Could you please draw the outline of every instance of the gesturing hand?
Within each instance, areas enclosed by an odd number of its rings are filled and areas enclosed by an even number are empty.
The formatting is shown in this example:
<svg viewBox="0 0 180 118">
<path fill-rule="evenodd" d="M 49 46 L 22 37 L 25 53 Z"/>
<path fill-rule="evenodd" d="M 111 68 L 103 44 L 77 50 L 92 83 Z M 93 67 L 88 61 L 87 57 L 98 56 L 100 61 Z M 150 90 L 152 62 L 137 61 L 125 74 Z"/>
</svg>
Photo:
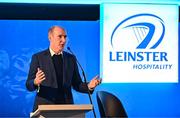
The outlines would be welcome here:
<svg viewBox="0 0 180 118">
<path fill-rule="evenodd" d="M 34 80 L 34 84 L 38 86 L 42 83 L 42 81 L 46 80 L 45 79 L 45 75 L 43 71 L 39 68 L 38 69 L 38 70 L 36 74 L 36 78 Z"/>
<path fill-rule="evenodd" d="M 101 83 L 102 79 L 101 78 L 100 80 L 98 75 L 96 76 L 92 79 L 88 85 L 88 86 L 90 89 L 94 89 L 95 87 Z"/>
</svg>

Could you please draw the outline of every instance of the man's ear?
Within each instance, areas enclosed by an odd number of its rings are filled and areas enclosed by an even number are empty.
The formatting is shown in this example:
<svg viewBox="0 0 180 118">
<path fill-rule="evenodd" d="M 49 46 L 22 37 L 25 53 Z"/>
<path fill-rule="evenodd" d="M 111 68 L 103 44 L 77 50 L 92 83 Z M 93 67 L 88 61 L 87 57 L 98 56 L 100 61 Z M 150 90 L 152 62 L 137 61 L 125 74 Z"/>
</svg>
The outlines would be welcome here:
<svg viewBox="0 0 180 118">
<path fill-rule="evenodd" d="M 48 36 L 49 41 L 50 41 L 52 36 L 51 35 L 50 33 Z"/>
</svg>

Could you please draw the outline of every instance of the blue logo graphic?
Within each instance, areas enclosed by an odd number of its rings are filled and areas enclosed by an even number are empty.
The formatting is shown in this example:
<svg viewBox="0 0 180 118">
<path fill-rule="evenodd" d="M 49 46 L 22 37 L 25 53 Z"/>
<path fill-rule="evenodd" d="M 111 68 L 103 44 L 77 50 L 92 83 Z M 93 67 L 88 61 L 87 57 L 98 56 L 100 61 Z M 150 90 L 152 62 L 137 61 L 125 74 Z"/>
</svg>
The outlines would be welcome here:
<svg viewBox="0 0 180 118">
<path fill-rule="evenodd" d="M 159 45 L 162 41 L 165 33 L 165 29 L 164 22 L 161 18 L 153 14 L 144 13 L 142 14 L 137 14 L 129 17 L 120 22 L 115 28 L 112 33 L 111 38 L 111 45 L 113 48 L 113 38 L 115 33 L 119 27 L 126 28 L 132 28 L 134 32 L 134 34 L 136 38 L 138 41 L 139 42 L 140 42 L 136 48 L 137 49 L 146 49 L 148 45 L 151 41 L 154 35 L 156 30 L 157 30 L 157 27 L 155 23 L 149 21 L 143 22 L 145 21 L 139 22 L 137 22 L 137 19 L 138 18 L 148 18 L 146 17 L 156 19 L 156 22 L 160 23 L 162 27 L 162 30 L 160 34 L 159 35 L 158 39 L 154 42 L 153 43 L 149 48 L 152 49 L 154 49 L 159 46 Z M 134 20 L 136 22 L 134 23 L 130 24 L 123 26 L 121 25 L 123 25 L 129 21 L 131 20 Z M 136 32 L 134 31 L 135 29 L 137 30 Z M 133 19 L 136 19 L 136 20 L 135 20 Z M 141 36 L 142 35 L 144 36 Z"/>
</svg>

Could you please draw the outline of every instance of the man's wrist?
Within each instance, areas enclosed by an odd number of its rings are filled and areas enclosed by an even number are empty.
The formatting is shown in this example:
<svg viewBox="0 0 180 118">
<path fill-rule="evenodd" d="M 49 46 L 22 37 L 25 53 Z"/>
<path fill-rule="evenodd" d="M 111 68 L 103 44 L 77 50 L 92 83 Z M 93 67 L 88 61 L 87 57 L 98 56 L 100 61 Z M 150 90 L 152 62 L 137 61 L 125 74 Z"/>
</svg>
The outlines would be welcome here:
<svg viewBox="0 0 180 118">
<path fill-rule="evenodd" d="M 91 88 L 88 83 L 88 89 L 91 91 L 95 90 L 93 89 L 95 88 Z"/>
<path fill-rule="evenodd" d="M 35 78 L 33 82 L 35 87 L 36 87 L 37 93 L 39 93 L 40 89 L 40 85 L 37 85 L 35 81 Z"/>
</svg>

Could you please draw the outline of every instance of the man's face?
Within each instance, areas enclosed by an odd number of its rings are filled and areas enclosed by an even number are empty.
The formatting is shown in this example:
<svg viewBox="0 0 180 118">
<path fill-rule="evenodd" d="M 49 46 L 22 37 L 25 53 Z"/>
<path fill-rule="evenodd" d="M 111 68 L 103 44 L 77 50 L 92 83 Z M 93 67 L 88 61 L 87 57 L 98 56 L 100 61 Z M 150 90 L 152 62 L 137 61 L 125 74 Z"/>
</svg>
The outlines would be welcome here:
<svg viewBox="0 0 180 118">
<path fill-rule="evenodd" d="M 55 27 L 51 33 L 49 34 L 50 46 L 53 50 L 54 51 L 57 53 L 58 52 L 59 52 L 63 51 L 66 41 L 66 37 L 67 37 L 66 33 L 63 29 L 59 27 Z"/>
</svg>

